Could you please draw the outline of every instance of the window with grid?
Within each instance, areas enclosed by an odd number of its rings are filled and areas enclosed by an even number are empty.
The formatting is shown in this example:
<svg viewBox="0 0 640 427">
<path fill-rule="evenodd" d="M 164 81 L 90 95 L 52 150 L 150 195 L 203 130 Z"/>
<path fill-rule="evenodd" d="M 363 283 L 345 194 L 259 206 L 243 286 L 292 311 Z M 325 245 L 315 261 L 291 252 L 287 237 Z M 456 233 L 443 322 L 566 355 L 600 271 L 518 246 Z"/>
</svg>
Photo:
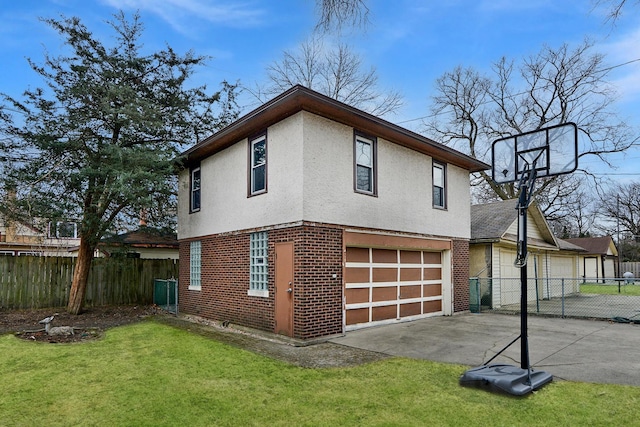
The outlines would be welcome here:
<svg viewBox="0 0 640 427">
<path fill-rule="evenodd" d="M 267 232 L 257 232 L 251 234 L 250 243 L 250 293 L 256 295 L 267 296 L 268 288 L 268 272 L 267 255 L 268 245 Z"/>
<path fill-rule="evenodd" d="M 201 204 L 201 170 L 199 166 L 191 171 L 191 189 L 190 208 L 191 212 L 196 212 L 200 210 Z"/>
<path fill-rule="evenodd" d="M 375 159 L 376 151 L 375 140 L 364 137 L 356 134 L 354 144 L 354 172 L 355 190 L 358 192 L 374 195 L 376 194 L 376 182 Z"/>
<path fill-rule="evenodd" d="M 189 289 L 196 290 L 201 290 L 201 241 L 194 241 L 190 243 L 190 276 Z"/>
<path fill-rule="evenodd" d="M 251 141 L 251 171 L 250 194 L 253 195 L 266 192 L 267 166 L 267 144 L 266 135 L 263 135 Z"/>
<path fill-rule="evenodd" d="M 433 162 L 433 206 L 439 208 L 446 208 L 446 170 L 445 165 L 439 163 Z"/>
</svg>

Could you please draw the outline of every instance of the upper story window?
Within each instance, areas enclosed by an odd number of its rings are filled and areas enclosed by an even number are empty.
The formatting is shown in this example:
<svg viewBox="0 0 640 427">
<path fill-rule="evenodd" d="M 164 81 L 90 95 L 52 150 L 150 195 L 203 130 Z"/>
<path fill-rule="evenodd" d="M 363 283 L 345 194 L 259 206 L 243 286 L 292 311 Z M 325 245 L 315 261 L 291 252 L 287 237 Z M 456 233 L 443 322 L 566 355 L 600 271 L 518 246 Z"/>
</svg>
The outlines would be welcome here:
<svg viewBox="0 0 640 427">
<path fill-rule="evenodd" d="M 264 134 L 250 141 L 250 189 L 249 194 L 252 195 L 259 194 L 267 191 L 267 141 L 266 134 Z"/>
<path fill-rule="evenodd" d="M 49 222 L 48 227 L 48 238 L 69 239 L 73 239 L 78 238 L 78 228 L 77 223 L 73 222 L 67 222 L 60 221 L 56 222 Z"/>
<path fill-rule="evenodd" d="M 376 140 L 372 138 L 368 138 L 356 133 L 354 140 L 354 181 L 355 191 L 373 195 L 376 195 L 377 191 L 376 160 Z"/>
<path fill-rule="evenodd" d="M 437 208 L 446 209 L 446 167 L 444 164 L 433 162 L 432 176 L 433 186 L 433 206 Z"/>
<path fill-rule="evenodd" d="M 190 211 L 195 212 L 199 211 L 201 207 L 201 169 L 198 165 L 198 167 L 192 169 L 190 175 Z"/>
</svg>

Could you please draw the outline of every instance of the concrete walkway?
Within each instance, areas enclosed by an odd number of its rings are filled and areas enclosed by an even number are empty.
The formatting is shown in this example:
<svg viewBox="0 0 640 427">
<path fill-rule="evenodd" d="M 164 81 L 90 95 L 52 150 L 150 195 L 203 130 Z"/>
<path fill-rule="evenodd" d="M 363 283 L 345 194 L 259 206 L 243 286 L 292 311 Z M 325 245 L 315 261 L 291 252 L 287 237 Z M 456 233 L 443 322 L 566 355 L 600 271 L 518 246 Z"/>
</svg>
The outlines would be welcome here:
<svg viewBox="0 0 640 427">
<path fill-rule="evenodd" d="M 530 360 L 533 370 L 543 370 L 553 375 L 555 379 L 600 383 L 626 384 L 640 387 L 640 325 L 615 323 L 603 321 L 551 318 L 528 316 Z M 520 316 L 488 313 L 475 314 L 467 313 L 447 317 L 436 317 L 363 329 L 349 332 L 344 336 L 331 339 L 333 343 L 385 353 L 390 355 L 472 366 L 482 365 L 520 334 Z M 505 363 L 520 366 L 520 341 L 518 340 L 491 363 Z"/>
</svg>

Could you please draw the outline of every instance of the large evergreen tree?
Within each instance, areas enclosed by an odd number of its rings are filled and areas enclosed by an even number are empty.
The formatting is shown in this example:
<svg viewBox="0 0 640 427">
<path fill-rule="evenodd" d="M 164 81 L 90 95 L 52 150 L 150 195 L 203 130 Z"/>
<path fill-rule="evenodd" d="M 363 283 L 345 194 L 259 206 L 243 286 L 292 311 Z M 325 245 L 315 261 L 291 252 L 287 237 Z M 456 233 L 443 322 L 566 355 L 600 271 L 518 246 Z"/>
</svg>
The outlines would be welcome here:
<svg viewBox="0 0 640 427">
<path fill-rule="evenodd" d="M 3 158 L 11 162 L 4 165 L 4 188 L 14 193 L 17 206 L 9 210 L 33 218 L 74 217 L 79 219 L 80 248 L 69 297 L 68 311 L 75 314 L 81 312 L 93 253 L 99 241 L 115 222 L 140 214 L 168 212 L 175 193 L 174 161 L 185 144 L 191 144 L 236 119 L 235 86 L 223 82 L 220 91 L 210 94 L 205 86 L 193 87 L 188 85 L 196 67 L 203 65 L 207 58 L 189 52 L 181 56 L 169 47 L 153 53 L 144 53 L 140 42 L 143 26 L 137 14 L 129 19 L 121 12 L 108 22 L 115 35 L 113 46 L 105 46 L 77 18 L 43 19 L 45 23 L 57 31 L 68 50 L 65 55 L 53 56 L 45 52 L 43 64 L 29 60 L 31 67 L 44 80 L 44 87 L 26 90 L 21 100 L 4 95 L 5 104 L 0 112 L 4 137 L 0 141 L 3 151 L 14 153 Z"/>
</svg>

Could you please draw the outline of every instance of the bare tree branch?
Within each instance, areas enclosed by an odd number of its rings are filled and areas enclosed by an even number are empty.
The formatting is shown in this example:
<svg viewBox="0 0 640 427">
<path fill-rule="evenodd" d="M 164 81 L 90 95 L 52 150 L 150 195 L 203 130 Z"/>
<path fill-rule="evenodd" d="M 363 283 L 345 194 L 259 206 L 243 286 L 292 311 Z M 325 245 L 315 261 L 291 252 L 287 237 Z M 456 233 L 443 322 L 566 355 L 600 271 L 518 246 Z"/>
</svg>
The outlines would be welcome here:
<svg viewBox="0 0 640 427">
<path fill-rule="evenodd" d="M 320 16 L 315 29 L 327 32 L 333 29 L 340 31 L 346 25 L 350 25 L 358 27 L 362 27 L 368 24 L 369 11 L 366 0 L 315 0 L 318 8 Z"/>
<path fill-rule="evenodd" d="M 269 83 L 264 87 L 251 92 L 265 97 L 259 101 L 265 102 L 267 97 L 275 96 L 295 85 L 300 84 L 342 102 L 376 115 L 383 116 L 397 111 L 403 104 L 401 95 L 393 90 L 385 91 L 379 88 L 376 70 L 373 66 L 366 70 L 361 57 L 352 51 L 348 45 L 342 43 L 334 48 L 326 48 L 320 37 L 314 37 L 301 44 L 297 51 L 285 51 L 281 60 L 273 63 L 267 69 Z"/>
<path fill-rule="evenodd" d="M 573 50 L 566 44 L 556 49 L 546 46 L 537 54 L 523 60 L 516 69 L 513 61 L 503 58 L 494 64 L 492 77 L 485 76 L 471 68 L 457 68 L 439 78 L 436 83 L 436 93 L 432 98 L 432 121 L 425 124 L 427 133 L 446 144 L 453 146 L 480 160 L 490 163 L 491 142 L 497 139 L 571 121 L 578 125 L 580 135 L 579 158 L 597 158 L 609 166 L 608 155 L 621 152 L 639 143 L 638 137 L 628 125 L 617 118 L 613 107 L 615 93 L 607 81 L 603 55 L 591 53 L 592 43 L 587 40 Z M 534 194 L 543 211 L 552 218 L 560 219 L 567 216 L 572 204 L 579 202 L 576 181 L 565 177 L 541 179 Z M 475 200 L 507 199 L 517 197 L 517 190 L 514 185 L 497 185 L 489 173 L 481 172 L 472 182 L 476 191 L 487 192 L 491 194 L 475 195 Z"/>
</svg>

